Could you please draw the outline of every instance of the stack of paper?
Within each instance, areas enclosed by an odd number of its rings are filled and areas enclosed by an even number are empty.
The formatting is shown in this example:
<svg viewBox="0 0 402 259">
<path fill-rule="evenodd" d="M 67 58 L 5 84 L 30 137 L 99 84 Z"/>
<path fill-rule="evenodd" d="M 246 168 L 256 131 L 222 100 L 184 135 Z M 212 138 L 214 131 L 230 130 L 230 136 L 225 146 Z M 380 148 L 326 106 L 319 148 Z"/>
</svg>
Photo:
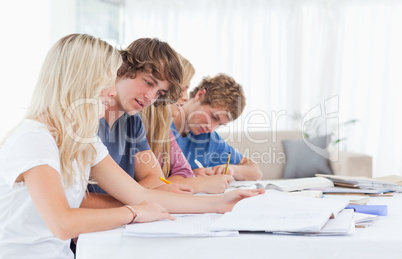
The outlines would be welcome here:
<svg viewBox="0 0 402 259">
<path fill-rule="evenodd" d="M 139 237 L 181 237 L 185 236 L 204 237 L 237 236 L 239 235 L 238 231 L 225 231 L 215 232 L 211 231 L 211 225 L 223 215 L 219 214 L 207 213 L 209 214 L 174 214 L 177 220 L 163 220 L 146 223 L 138 223 L 127 225 L 123 233 L 125 235 Z"/>
<path fill-rule="evenodd" d="M 333 181 L 320 177 L 309 177 L 307 178 L 288 179 L 274 180 L 267 180 L 259 181 L 252 183 L 245 181 L 234 181 L 230 184 L 232 188 L 238 188 L 253 189 L 258 188 L 273 189 L 286 192 L 297 191 L 315 188 L 323 188 L 334 187 Z"/>
<path fill-rule="evenodd" d="M 265 194 L 241 200 L 234 207 L 232 211 L 224 214 L 186 214 L 174 215 L 177 219 L 176 221 L 164 220 L 147 223 L 137 223 L 125 226 L 124 235 L 140 237 L 180 237 L 184 236 L 195 237 L 202 237 L 237 236 L 240 231 L 260 231 L 283 234 L 335 235 L 346 234 L 351 233 L 354 227 L 353 216 L 353 210 L 343 210 L 349 203 L 349 199 L 325 199 L 291 195 L 288 193 L 272 190 L 268 190 Z"/>
<path fill-rule="evenodd" d="M 355 212 L 354 215 L 353 219 L 355 224 L 355 227 L 360 228 L 364 228 L 369 226 L 373 224 L 379 217 L 378 215 L 374 215 L 362 213 L 359 213 Z"/>
<path fill-rule="evenodd" d="M 350 209 L 345 209 L 338 214 L 336 218 L 332 218 L 328 220 L 328 221 L 323 227 L 321 230 L 315 232 L 311 231 L 305 232 L 298 232 L 295 234 L 302 235 L 344 235 L 353 234 L 355 231 L 355 225 L 353 220 L 354 216 L 354 211 Z M 294 234 L 296 233 L 288 232 L 275 232 L 275 234 Z"/>
<path fill-rule="evenodd" d="M 328 179 L 333 181 L 334 185 L 344 187 L 377 190 L 383 192 L 387 192 L 391 191 L 396 192 L 402 192 L 402 184 L 401 177 L 395 176 L 390 176 L 376 179 L 372 178 L 362 177 L 351 177 L 335 175 L 329 175 L 317 174 L 316 176 Z"/>
<path fill-rule="evenodd" d="M 336 199 L 320 199 L 308 197 L 296 196 L 292 196 L 277 192 L 267 192 L 266 194 L 257 196 L 242 200 L 236 204 L 232 211 L 225 214 L 212 225 L 212 230 L 219 231 L 226 231 L 230 230 L 241 231 L 289 232 L 292 233 L 305 233 L 309 232 L 314 233 L 320 232 L 331 217 L 336 217 L 349 203 L 349 199 L 340 200 Z M 351 226 L 351 217 L 346 225 Z"/>
</svg>

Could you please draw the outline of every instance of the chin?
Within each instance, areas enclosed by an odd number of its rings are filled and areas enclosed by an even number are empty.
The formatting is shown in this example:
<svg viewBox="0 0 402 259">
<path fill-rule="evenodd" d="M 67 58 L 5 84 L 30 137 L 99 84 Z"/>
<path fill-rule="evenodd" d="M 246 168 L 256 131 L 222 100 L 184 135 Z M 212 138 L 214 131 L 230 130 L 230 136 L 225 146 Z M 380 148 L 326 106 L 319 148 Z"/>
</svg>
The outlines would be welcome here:
<svg viewBox="0 0 402 259">
<path fill-rule="evenodd" d="M 195 135 L 199 135 L 202 133 L 196 130 L 190 129 L 190 132 Z"/>
<path fill-rule="evenodd" d="M 177 117 L 177 116 L 179 113 L 175 111 L 176 112 L 171 111 L 171 115 L 173 119 L 174 118 Z"/>
<path fill-rule="evenodd" d="M 140 111 L 138 110 L 132 110 L 127 112 L 126 110 L 126 113 L 131 116 L 136 114 Z"/>
</svg>

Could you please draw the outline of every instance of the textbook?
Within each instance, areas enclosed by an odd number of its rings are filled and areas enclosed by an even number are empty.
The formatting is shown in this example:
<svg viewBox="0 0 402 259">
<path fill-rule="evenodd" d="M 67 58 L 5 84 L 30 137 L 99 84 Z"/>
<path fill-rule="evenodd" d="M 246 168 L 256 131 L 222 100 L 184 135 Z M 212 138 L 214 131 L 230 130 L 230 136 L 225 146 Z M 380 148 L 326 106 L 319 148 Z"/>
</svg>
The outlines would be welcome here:
<svg viewBox="0 0 402 259">
<path fill-rule="evenodd" d="M 379 178 L 357 177 L 351 177 L 335 175 L 330 175 L 316 174 L 316 176 L 331 180 L 335 186 L 340 186 L 354 188 L 380 190 L 378 191 L 387 192 L 391 191 L 394 192 L 402 192 L 402 178 L 397 176 L 388 176 Z"/>
<path fill-rule="evenodd" d="M 316 233 L 322 230 L 323 226 L 328 222 L 330 218 L 335 218 L 349 203 L 349 199 L 323 199 L 290 195 L 276 191 L 268 191 L 264 194 L 241 200 L 234 207 L 231 212 L 227 212 L 220 218 L 216 222 L 212 223 L 211 231 L 259 231 L 270 232 L 309 233 Z"/>
<path fill-rule="evenodd" d="M 333 181 L 320 177 L 309 177 L 307 178 L 286 179 L 276 180 L 267 180 L 252 182 L 251 184 L 247 181 L 233 181 L 230 187 L 237 188 L 258 188 L 273 189 L 285 192 L 299 191 L 302 190 L 318 188 L 325 188 L 334 187 Z"/>
</svg>

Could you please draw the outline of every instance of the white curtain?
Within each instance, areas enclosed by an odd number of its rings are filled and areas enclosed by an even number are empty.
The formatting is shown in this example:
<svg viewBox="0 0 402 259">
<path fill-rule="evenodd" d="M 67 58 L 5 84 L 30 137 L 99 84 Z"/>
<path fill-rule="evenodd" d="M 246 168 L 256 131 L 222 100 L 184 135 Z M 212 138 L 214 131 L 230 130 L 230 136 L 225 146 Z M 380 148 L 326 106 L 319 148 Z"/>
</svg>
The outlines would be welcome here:
<svg viewBox="0 0 402 259">
<path fill-rule="evenodd" d="M 181 0 L 127 0 L 125 12 L 125 34 L 123 47 L 140 37 L 157 37 L 167 42 L 192 62 L 197 71 L 191 86 L 196 86 L 203 76 L 224 72 L 232 76 L 243 85 L 247 99 L 247 106 L 242 116 L 229 128 L 255 130 L 267 129 L 274 130 L 290 130 L 296 127 L 292 114 L 297 113 L 305 115 L 314 110 L 321 112 L 321 117 L 337 125 L 352 119 L 358 120 L 353 126 L 339 128 L 339 136 L 348 138 L 342 144 L 342 149 L 371 155 L 374 160 L 374 176 L 394 174 L 402 175 L 402 123 L 397 112 L 402 110 L 402 1 L 389 0 Z"/>
</svg>

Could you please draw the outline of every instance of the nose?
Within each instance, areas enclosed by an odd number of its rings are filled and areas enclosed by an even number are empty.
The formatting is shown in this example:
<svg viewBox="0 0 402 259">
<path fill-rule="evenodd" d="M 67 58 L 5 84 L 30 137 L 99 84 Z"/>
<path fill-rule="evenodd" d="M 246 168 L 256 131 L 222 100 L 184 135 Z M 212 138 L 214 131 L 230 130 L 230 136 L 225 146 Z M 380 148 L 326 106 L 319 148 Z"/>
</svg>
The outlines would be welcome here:
<svg viewBox="0 0 402 259">
<path fill-rule="evenodd" d="M 156 89 L 152 89 L 150 90 L 146 92 L 145 91 L 144 97 L 151 100 L 157 99 L 159 97 L 158 92 L 160 90 Z"/>
<path fill-rule="evenodd" d="M 182 95 L 182 96 L 178 101 L 178 103 L 182 104 L 186 103 L 189 99 L 189 98 L 188 94 L 186 90 L 183 90 Z"/>
<path fill-rule="evenodd" d="M 107 95 L 108 95 L 108 97 L 112 98 L 116 96 L 117 93 L 116 90 L 115 86 L 111 87 L 111 88 Z"/>
</svg>

